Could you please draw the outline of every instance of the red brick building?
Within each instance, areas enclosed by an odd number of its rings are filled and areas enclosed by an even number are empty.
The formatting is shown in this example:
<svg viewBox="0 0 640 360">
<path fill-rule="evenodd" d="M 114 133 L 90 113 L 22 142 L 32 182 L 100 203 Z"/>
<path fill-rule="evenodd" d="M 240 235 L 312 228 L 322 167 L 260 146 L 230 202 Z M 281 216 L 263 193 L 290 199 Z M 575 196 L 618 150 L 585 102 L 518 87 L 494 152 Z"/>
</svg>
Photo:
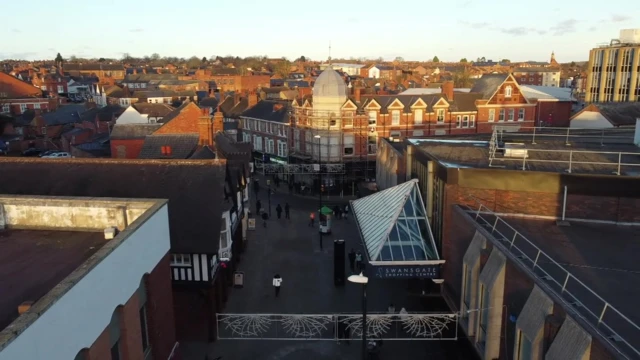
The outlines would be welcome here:
<svg viewBox="0 0 640 360">
<path fill-rule="evenodd" d="M 524 145 L 519 153 L 508 151 L 508 147 L 501 148 L 488 136 L 462 136 L 449 138 L 447 142 L 427 138 L 417 143 L 393 144 L 398 162 L 389 161 L 391 155 L 381 156 L 378 171 L 389 172 L 383 178 L 417 178 L 440 256 L 444 260 L 442 294 L 452 311 L 461 313 L 460 323 L 465 335 L 483 359 L 508 359 L 522 357 L 521 351 L 531 352 L 531 358 L 563 358 L 559 353 L 564 348 L 584 359 L 607 359 L 636 355 L 634 324 L 618 320 L 622 314 L 633 320 L 637 312 L 634 302 L 625 300 L 636 297 L 623 289 L 635 288 L 636 278 L 621 279 L 617 273 L 593 270 L 594 266 L 617 268 L 633 268 L 636 261 L 631 249 L 638 235 L 635 225 L 640 224 L 640 182 L 634 174 L 638 155 L 630 155 L 620 167 L 617 154 L 606 155 L 610 150 L 640 154 L 635 144 L 604 140 L 602 152 L 571 162 L 571 151 L 593 149 L 589 138 L 572 137 L 569 151 L 564 139 L 541 136 L 505 135 L 501 135 L 504 143 L 517 142 Z M 616 246 L 608 246 L 608 238 L 616 238 Z M 607 314 L 599 320 L 592 313 Z M 619 251 L 620 246 L 630 251 L 624 254 Z M 396 163 L 406 163 L 404 169 Z M 619 168 L 619 175 L 611 175 Z"/>
<path fill-rule="evenodd" d="M 4 296 L 0 306 L 0 359 L 34 359 L 43 357 L 61 359 L 91 360 L 156 358 L 161 359 L 179 359 L 179 349 L 175 334 L 168 251 L 170 247 L 168 209 L 166 200 L 139 201 L 125 199 L 66 197 L 20 197 L 3 195 L 3 252 L 13 260 L 4 261 L 0 264 Z M 22 267 L 24 258 L 48 276 L 36 276 Z M 123 211 L 114 217 L 106 214 L 116 208 Z M 130 253 L 145 253 L 144 257 L 132 259 Z M 65 223 L 64 231 L 51 225 Z M 0 166 L 5 174 L 7 161 Z M 5 292 L 4 286 L 11 288 L 11 292 Z M 11 189 L 3 188 L 0 192 L 5 193 Z"/>
<path fill-rule="evenodd" d="M 42 90 L 28 83 L 6 73 L 0 72 L 0 113 L 15 115 L 20 115 L 28 110 L 51 111 L 57 109 L 58 103 L 56 99 L 44 98 Z"/>
</svg>

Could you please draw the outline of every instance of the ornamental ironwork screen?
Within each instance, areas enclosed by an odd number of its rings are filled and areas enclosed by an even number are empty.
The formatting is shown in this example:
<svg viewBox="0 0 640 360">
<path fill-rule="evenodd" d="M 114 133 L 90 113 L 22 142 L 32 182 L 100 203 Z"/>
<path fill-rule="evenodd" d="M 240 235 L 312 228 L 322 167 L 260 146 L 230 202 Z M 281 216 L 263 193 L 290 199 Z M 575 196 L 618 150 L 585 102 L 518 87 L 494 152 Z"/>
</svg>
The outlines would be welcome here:
<svg viewBox="0 0 640 360">
<path fill-rule="evenodd" d="M 217 339 L 272 340 L 341 340 L 345 339 L 360 340 L 362 336 L 362 314 L 353 313 L 349 314 L 217 314 Z M 447 314 L 439 313 L 377 314 L 367 314 L 366 323 L 367 337 L 385 340 L 457 340 L 457 331 L 458 315 L 451 313 Z"/>
</svg>

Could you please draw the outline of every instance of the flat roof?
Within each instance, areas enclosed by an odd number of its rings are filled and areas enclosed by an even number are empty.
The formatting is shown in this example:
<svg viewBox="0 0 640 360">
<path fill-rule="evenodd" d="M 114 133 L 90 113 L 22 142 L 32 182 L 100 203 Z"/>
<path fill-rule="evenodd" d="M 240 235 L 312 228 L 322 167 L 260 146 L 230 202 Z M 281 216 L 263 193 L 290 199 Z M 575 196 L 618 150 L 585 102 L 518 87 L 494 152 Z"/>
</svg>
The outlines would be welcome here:
<svg viewBox="0 0 640 360">
<path fill-rule="evenodd" d="M 530 171 L 553 172 L 574 173 L 601 174 L 612 175 L 618 171 L 618 163 L 621 162 L 620 175 L 640 176 L 640 147 L 634 145 L 630 140 L 626 140 L 627 133 L 618 132 L 620 136 L 602 141 L 596 133 L 591 137 L 571 138 L 568 146 L 565 139 L 558 135 L 553 138 L 538 134 L 534 141 L 531 133 L 506 133 L 495 143 L 498 149 L 492 159 L 491 152 L 491 135 L 479 135 L 439 138 L 417 139 L 409 139 L 409 142 L 425 153 L 429 154 L 446 167 L 457 168 L 488 168 L 492 167 L 515 170 L 524 170 Z M 504 143 L 523 143 L 527 153 L 527 158 L 523 161 L 522 157 L 506 157 L 500 150 Z"/>
<path fill-rule="evenodd" d="M 27 230 L 5 229 L 0 231 L 0 295 L 0 331 L 7 327 L 12 322 L 19 317 L 18 308 L 20 304 L 26 301 L 36 302 L 51 290 L 108 242 L 104 237 L 104 232 L 77 231 L 37 230 Z"/>
<path fill-rule="evenodd" d="M 529 218 L 500 216 L 504 222 L 498 221 L 493 236 L 498 239 L 502 237 L 506 248 L 514 255 L 529 269 L 580 315 L 584 321 L 603 334 L 612 344 L 627 355 L 635 356 L 640 353 L 640 309 L 636 306 L 640 295 L 640 233 L 640 226 L 611 224 L 595 222 L 572 221 L 569 226 L 560 226 L 555 221 Z M 494 224 L 495 215 L 481 214 L 482 218 L 489 223 L 487 229 Z M 530 242 L 518 236 L 511 247 L 510 243 L 516 231 Z M 612 338 L 614 332 L 628 343 Z M 567 271 L 572 276 L 567 280 Z M 533 267 L 534 260 L 538 266 Z M 538 255 L 538 249 L 543 252 Z M 598 323 L 600 316 L 602 323 Z"/>
</svg>

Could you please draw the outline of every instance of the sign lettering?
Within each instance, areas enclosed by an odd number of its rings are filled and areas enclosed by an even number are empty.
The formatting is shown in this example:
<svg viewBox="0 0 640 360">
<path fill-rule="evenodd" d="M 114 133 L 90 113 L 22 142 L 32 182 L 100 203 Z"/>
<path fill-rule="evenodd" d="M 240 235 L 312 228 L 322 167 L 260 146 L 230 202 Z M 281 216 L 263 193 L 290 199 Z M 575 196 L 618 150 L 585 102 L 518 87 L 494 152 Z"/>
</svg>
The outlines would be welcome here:
<svg viewBox="0 0 640 360">
<path fill-rule="evenodd" d="M 375 276 L 379 278 L 439 278 L 440 266 L 438 265 L 392 265 L 388 266 L 378 266 L 374 267 L 375 271 Z"/>
</svg>

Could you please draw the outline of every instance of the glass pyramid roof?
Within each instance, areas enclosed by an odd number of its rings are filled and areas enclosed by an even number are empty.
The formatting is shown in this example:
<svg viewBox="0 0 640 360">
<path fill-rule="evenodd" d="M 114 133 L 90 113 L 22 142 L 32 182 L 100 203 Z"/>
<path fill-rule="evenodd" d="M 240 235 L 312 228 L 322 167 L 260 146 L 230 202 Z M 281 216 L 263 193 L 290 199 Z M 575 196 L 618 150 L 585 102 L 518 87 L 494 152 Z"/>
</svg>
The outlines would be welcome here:
<svg viewBox="0 0 640 360">
<path fill-rule="evenodd" d="M 413 179 L 407 182 L 351 202 L 351 207 L 354 214 L 364 242 L 370 261 L 383 261 L 387 262 L 402 261 L 421 261 L 440 260 L 438 255 L 423 202 L 421 197 L 417 179 Z"/>
</svg>

